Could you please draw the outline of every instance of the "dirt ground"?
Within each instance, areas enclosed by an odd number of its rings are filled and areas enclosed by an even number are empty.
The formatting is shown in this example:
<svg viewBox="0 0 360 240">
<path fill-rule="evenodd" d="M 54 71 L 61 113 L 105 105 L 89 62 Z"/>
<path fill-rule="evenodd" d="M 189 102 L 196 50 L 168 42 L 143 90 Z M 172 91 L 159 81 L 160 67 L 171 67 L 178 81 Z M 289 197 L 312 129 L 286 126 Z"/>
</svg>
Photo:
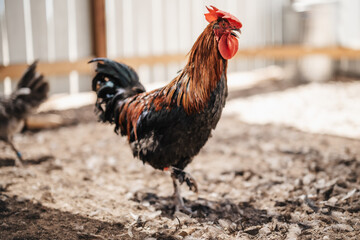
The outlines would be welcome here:
<svg viewBox="0 0 360 240">
<path fill-rule="evenodd" d="M 92 107 L 86 107 L 81 110 L 63 113 L 77 115 L 81 123 L 57 129 L 38 132 L 27 132 L 16 137 L 15 142 L 22 152 L 27 162 L 24 168 L 14 167 L 14 154 L 0 142 L 0 239 L 197 239 L 359 239 L 360 231 L 360 141 L 338 137 L 305 133 L 288 127 L 272 125 L 250 125 L 228 115 L 222 118 L 208 143 L 186 169 L 197 181 L 200 192 L 196 195 L 183 186 L 184 203 L 195 213 L 191 216 L 181 213 L 175 213 L 172 196 L 173 186 L 168 172 L 157 171 L 133 158 L 125 139 L 114 134 L 112 126 L 96 123 Z"/>
</svg>

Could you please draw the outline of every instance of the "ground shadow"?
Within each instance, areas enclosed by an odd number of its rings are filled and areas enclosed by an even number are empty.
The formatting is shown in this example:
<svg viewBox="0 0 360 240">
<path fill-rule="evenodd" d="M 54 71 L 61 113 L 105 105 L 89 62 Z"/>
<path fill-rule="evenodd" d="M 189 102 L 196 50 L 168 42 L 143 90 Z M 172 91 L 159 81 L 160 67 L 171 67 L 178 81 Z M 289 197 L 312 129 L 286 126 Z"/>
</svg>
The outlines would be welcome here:
<svg viewBox="0 0 360 240">
<path fill-rule="evenodd" d="M 96 220 L 79 215 L 54 209 L 48 208 L 39 203 L 34 203 L 30 201 L 15 197 L 10 197 L 0 192 L 0 239 L 5 240 L 17 240 L 64 239 L 70 240 L 75 239 L 83 239 L 88 240 L 93 239 L 144 239 L 148 237 L 159 239 L 174 239 L 173 237 L 164 233 L 157 233 L 149 236 L 145 233 L 139 232 L 133 229 L 131 238 L 128 234 L 128 229 L 125 228 L 124 223 L 118 222 L 108 222 Z"/>
<path fill-rule="evenodd" d="M 219 220 L 227 220 L 227 222 L 232 224 L 233 231 L 242 231 L 255 236 L 260 228 L 252 228 L 255 226 L 261 226 L 271 221 L 273 217 L 268 214 L 266 210 L 255 208 L 251 202 L 242 202 L 236 203 L 232 200 L 226 199 L 219 201 L 210 201 L 206 199 L 200 198 L 194 201 L 184 199 L 185 205 L 190 208 L 193 212 L 191 217 L 196 218 L 199 223 L 211 221 L 218 225 Z M 148 193 L 136 192 L 132 200 L 141 203 L 147 202 L 151 205 L 154 206 L 156 210 L 161 210 L 163 217 L 174 218 L 174 209 L 175 211 L 174 200 L 172 197 L 160 197 L 153 193 Z"/>
<path fill-rule="evenodd" d="M 54 160 L 54 156 L 50 155 L 43 155 L 45 156 L 41 156 L 34 158 L 32 158 L 24 159 L 23 165 L 27 166 L 28 165 L 38 165 L 42 163 Z M 3 167 L 15 166 L 16 165 L 16 161 L 15 158 L 0 158 L 0 168 Z"/>
</svg>

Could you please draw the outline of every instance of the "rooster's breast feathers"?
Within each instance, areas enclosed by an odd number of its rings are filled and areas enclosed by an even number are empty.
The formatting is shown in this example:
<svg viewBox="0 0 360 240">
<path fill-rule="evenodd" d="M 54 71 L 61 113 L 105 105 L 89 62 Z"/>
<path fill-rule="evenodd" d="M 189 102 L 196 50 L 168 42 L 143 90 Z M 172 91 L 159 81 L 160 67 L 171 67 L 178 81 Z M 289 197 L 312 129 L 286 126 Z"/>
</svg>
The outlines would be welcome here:
<svg viewBox="0 0 360 240">
<path fill-rule="evenodd" d="M 154 167 L 161 169 L 174 164 L 174 160 L 184 164 L 191 160 L 192 156 L 196 155 L 208 139 L 212 129 L 214 129 L 220 117 L 223 106 L 224 106 L 227 93 L 226 79 L 224 74 L 219 81 L 214 91 L 210 94 L 210 98 L 205 107 L 199 112 L 188 113 L 179 97 L 184 98 L 187 93 L 181 91 L 179 87 L 169 96 L 166 87 L 145 93 L 141 93 L 127 100 L 119 109 L 119 126 L 123 135 L 127 135 L 133 151 L 133 154 Z"/>
</svg>

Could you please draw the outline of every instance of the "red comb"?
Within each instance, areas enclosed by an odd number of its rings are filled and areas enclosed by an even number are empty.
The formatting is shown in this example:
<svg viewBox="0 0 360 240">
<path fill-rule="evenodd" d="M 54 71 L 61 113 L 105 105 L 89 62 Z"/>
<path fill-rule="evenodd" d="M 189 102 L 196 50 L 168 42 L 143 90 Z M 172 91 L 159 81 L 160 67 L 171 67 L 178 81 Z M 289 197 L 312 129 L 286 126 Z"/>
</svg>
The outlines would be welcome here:
<svg viewBox="0 0 360 240">
<path fill-rule="evenodd" d="M 209 13 L 204 14 L 207 21 L 210 23 L 214 21 L 218 20 L 218 18 L 223 18 L 228 20 L 230 24 L 234 25 L 236 28 L 240 29 L 242 26 L 241 22 L 234 16 L 229 13 L 222 11 L 217 8 L 213 6 L 209 6 L 212 8 L 206 7 L 209 12 Z"/>
</svg>

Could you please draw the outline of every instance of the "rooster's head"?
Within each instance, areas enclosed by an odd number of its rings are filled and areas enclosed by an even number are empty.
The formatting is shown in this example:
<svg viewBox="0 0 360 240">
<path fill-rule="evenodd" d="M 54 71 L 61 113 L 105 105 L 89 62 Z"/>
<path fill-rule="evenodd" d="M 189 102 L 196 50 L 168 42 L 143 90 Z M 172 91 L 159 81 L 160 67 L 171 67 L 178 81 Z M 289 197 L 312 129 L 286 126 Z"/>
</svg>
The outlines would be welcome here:
<svg viewBox="0 0 360 240">
<path fill-rule="evenodd" d="M 215 22 L 213 26 L 213 30 L 217 41 L 218 41 L 218 49 L 221 55 L 225 59 L 230 59 L 235 55 L 238 50 L 238 41 L 236 33 L 234 31 L 240 32 L 242 25 L 240 21 L 234 16 L 226 12 L 220 10 L 213 6 L 209 6 L 212 8 L 207 8 L 209 12 L 205 14 L 205 17 L 208 22 L 211 23 Z"/>
</svg>

